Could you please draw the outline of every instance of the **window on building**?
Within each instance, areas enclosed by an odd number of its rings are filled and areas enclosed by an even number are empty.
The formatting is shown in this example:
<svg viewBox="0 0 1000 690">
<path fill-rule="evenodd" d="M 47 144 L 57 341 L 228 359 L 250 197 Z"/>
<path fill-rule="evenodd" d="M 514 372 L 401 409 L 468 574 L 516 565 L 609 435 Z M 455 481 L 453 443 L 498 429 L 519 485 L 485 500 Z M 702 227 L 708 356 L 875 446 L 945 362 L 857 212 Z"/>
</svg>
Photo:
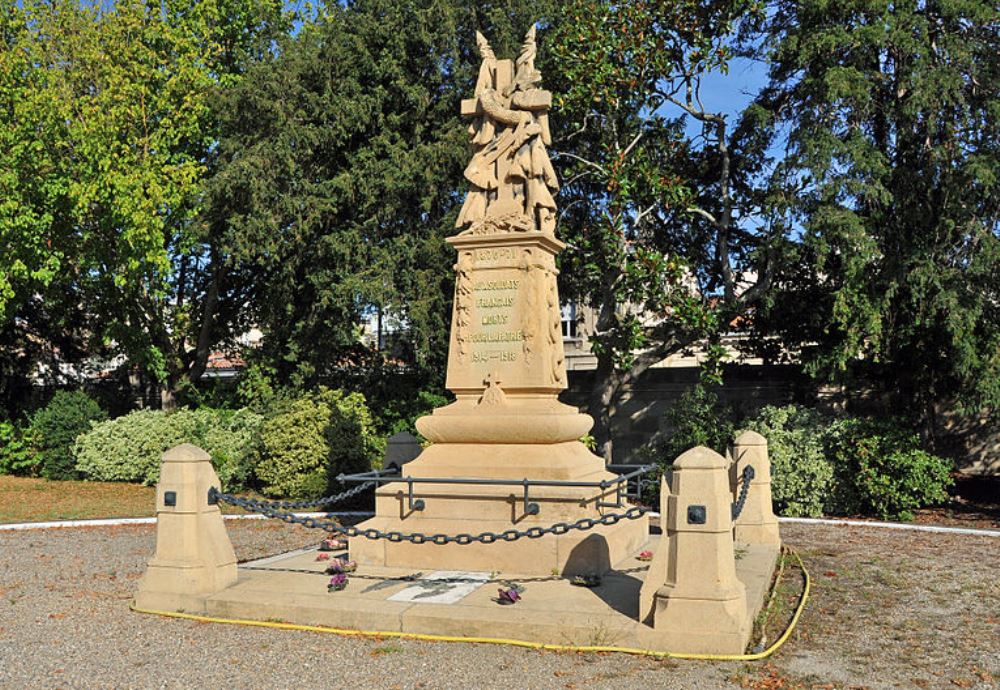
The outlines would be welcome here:
<svg viewBox="0 0 1000 690">
<path fill-rule="evenodd" d="M 564 340 L 571 340 L 578 338 L 578 327 L 576 315 L 575 303 L 570 303 L 561 306 L 561 321 L 562 335 Z"/>
</svg>

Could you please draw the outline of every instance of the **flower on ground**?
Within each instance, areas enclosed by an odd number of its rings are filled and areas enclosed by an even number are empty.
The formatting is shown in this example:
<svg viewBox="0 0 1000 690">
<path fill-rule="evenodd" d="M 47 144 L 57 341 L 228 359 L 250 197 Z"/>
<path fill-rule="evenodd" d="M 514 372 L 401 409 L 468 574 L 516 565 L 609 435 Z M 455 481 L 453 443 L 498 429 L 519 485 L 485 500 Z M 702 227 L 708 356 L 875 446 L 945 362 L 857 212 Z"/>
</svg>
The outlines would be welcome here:
<svg viewBox="0 0 1000 690">
<path fill-rule="evenodd" d="M 498 603 L 507 605 L 516 603 L 522 598 L 516 588 L 507 589 L 503 588 L 498 588 Z"/>
<path fill-rule="evenodd" d="M 348 578 L 346 574 L 342 573 L 337 573 L 332 576 L 328 586 L 328 591 L 330 592 L 343 590 L 347 586 Z"/>
</svg>

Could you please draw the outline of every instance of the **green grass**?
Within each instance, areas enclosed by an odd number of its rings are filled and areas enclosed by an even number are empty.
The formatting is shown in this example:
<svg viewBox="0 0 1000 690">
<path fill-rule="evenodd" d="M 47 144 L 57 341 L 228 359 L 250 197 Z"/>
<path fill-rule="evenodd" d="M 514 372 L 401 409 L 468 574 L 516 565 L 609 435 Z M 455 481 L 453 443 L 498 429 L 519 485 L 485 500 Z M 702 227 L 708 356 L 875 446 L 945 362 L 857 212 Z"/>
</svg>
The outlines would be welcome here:
<svg viewBox="0 0 1000 690">
<path fill-rule="evenodd" d="M 60 481 L 0 475 L 0 524 L 8 523 L 76 519 L 88 519 L 122 517 L 151 517 L 155 515 L 155 488 L 138 484 L 83 481 Z M 238 513 L 245 511 L 223 505 L 223 512 Z"/>
</svg>

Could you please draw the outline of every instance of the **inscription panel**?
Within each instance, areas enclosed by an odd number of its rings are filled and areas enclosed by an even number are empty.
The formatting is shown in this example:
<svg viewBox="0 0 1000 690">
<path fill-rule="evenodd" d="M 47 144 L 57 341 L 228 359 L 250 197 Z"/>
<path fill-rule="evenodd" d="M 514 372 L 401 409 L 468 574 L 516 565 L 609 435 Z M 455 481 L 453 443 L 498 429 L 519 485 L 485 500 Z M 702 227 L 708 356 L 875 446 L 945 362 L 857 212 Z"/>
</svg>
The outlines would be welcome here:
<svg viewBox="0 0 1000 690">
<path fill-rule="evenodd" d="M 561 390 L 564 386 L 561 336 L 553 342 L 549 322 L 560 319 L 555 284 L 556 272 L 553 253 L 536 246 L 507 245 L 487 247 L 461 247 L 456 265 L 456 292 L 453 328 L 446 386 L 452 390 L 483 390 L 486 377 L 494 372 L 498 375 L 505 390 L 520 388 Z"/>
</svg>

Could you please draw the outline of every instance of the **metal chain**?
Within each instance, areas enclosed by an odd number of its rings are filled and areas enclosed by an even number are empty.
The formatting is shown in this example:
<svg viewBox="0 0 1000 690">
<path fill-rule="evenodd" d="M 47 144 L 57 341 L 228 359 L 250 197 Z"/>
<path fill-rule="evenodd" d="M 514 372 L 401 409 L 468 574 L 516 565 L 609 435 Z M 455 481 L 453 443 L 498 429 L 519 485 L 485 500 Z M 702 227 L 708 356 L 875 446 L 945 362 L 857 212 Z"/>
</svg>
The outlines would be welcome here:
<svg viewBox="0 0 1000 690">
<path fill-rule="evenodd" d="M 744 507 L 748 494 L 751 482 L 755 476 L 755 470 L 751 465 L 747 465 L 742 472 L 742 484 L 737 501 L 732 504 L 732 520 L 735 521 L 740 515 Z"/>
<path fill-rule="evenodd" d="M 417 544 L 430 543 L 439 545 L 454 543 L 462 545 L 474 543 L 490 544 L 500 541 L 512 542 L 524 537 L 536 539 L 549 534 L 560 535 L 573 530 L 585 531 L 600 525 L 612 526 L 623 519 L 635 520 L 651 510 L 644 507 L 632 507 L 622 513 L 609 513 L 597 518 L 583 518 L 572 523 L 561 522 L 545 527 L 533 526 L 523 531 L 511 529 L 498 533 L 488 531 L 475 534 L 464 533 L 455 535 L 437 534 L 429 535 L 417 532 L 407 533 L 396 531 L 382 531 L 374 528 L 362 529 L 352 526 L 343 526 L 334 522 L 308 517 L 301 517 L 277 508 L 270 503 L 214 492 L 217 499 L 238 507 L 292 524 L 296 524 L 350 537 L 362 537 L 372 540 L 385 539 L 393 543 L 406 542 Z"/>
<path fill-rule="evenodd" d="M 375 485 L 375 481 L 369 481 L 347 490 L 339 494 L 309 500 L 289 501 L 262 501 L 254 499 L 243 498 L 221 492 L 213 488 L 210 493 L 217 499 L 233 505 L 237 505 L 253 512 L 261 512 L 263 508 L 282 510 L 292 510 L 311 507 L 315 507 L 334 504 L 363 493 L 367 489 Z"/>
</svg>

